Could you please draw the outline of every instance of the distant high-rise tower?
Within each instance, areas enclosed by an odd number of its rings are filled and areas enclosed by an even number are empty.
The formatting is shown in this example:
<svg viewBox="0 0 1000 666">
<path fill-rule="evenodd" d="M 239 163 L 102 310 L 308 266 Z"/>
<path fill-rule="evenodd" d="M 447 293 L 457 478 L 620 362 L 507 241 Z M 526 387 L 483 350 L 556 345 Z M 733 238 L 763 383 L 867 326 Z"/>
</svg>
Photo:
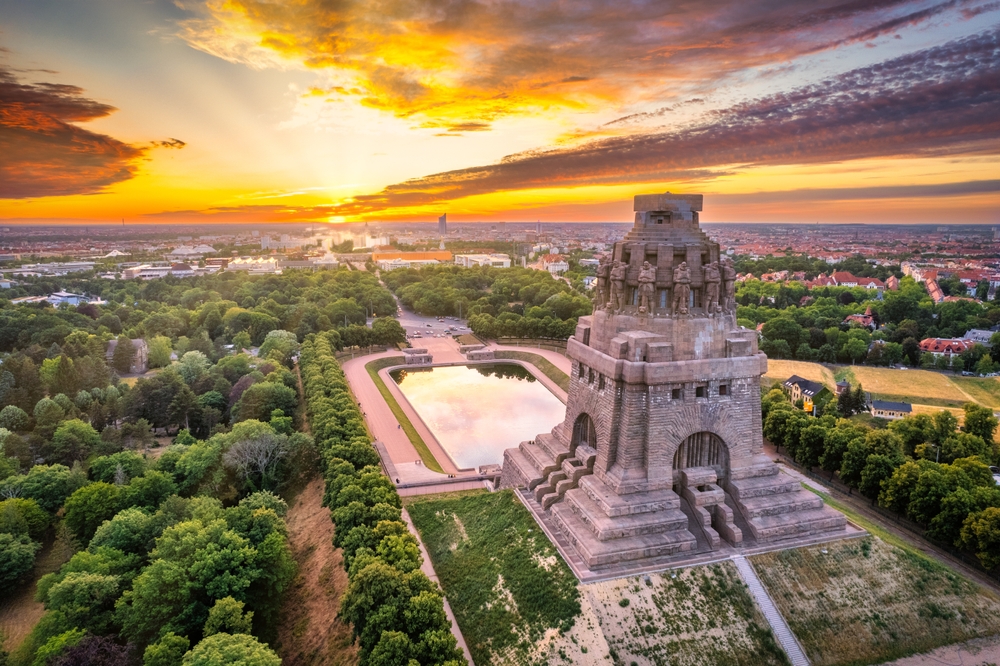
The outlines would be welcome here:
<svg viewBox="0 0 1000 666">
<path fill-rule="evenodd" d="M 541 234 L 541 223 L 539 219 L 537 222 L 536 220 L 536 234 Z"/>
<path fill-rule="evenodd" d="M 447 214 L 445 213 L 438 218 L 438 228 L 440 237 L 446 236 L 447 232 Z"/>
</svg>

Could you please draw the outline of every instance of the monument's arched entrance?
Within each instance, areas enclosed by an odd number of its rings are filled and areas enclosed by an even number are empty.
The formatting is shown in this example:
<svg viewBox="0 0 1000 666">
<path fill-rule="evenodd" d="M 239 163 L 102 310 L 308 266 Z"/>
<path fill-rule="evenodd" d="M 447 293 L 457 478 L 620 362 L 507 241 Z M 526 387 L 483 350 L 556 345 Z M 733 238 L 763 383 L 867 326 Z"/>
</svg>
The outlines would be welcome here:
<svg viewBox="0 0 1000 666">
<path fill-rule="evenodd" d="M 597 449 L 597 438 L 596 429 L 593 421 L 589 415 L 585 413 L 581 413 L 574 423 L 570 449 L 571 453 L 576 451 L 578 445 L 582 444 L 591 448 Z"/>
<path fill-rule="evenodd" d="M 719 475 L 720 479 L 728 475 L 729 465 L 728 450 L 723 440 L 712 432 L 702 431 L 691 435 L 681 442 L 674 455 L 673 464 L 673 469 L 675 473 L 680 470 L 697 467 L 714 467 Z"/>
</svg>

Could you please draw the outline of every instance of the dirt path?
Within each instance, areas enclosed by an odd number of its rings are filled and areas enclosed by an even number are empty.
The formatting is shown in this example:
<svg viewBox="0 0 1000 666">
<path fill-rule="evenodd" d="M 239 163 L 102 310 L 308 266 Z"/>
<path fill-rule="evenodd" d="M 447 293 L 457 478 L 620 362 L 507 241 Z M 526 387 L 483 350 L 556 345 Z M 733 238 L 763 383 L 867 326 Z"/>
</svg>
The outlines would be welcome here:
<svg viewBox="0 0 1000 666">
<path fill-rule="evenodd" d="M 65 539 L 56 538 L 53 542 L 48 544 L 38 553 L 30 582 L 26 582 L 11 596 L 0 596 L 0 636 L 4 638 L 3 648 L 8 652 L 14 652 L 31 631 L 45 612 L 43 605 L 34 598 L 37 580 L 43 575 L 57 571 L 73 554 L 72 548 Z"/>
<path fill-rule="evenodd" d="M 311 480 L 295 499 L 286 517 L 289 533 L 289 544 L 299 569 L 298 574 L 284 601 L 276 648 L 285 666 L 355 665 L 358 660 L 357 649 L 353 642 L 350 626 L 337 619 L 341 597 L 348 586 L 348 579 L 343 567 L 341 551 L 333 548 L 332 541 L 334 528 L 328 510 L 322 506 L 323 480 L 318 477 Z"/>
</svg>

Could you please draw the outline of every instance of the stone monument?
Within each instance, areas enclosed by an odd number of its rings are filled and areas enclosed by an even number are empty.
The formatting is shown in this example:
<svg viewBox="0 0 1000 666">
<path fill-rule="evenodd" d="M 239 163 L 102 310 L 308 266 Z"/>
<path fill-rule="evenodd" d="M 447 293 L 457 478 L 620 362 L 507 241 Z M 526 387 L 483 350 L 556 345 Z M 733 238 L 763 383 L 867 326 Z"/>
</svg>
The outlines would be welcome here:
<svg viewBox="0 0 1000 666">
<path fill-rule="evenodd" d="M 640 568 L 723 549 L 797 542 L 845 531 L 845 518 L 784 473 L 762 452 L 760 375 L 766 371 L 767 359 L 757 348 L 757 333 L 736 325 L 731 264 L 720 260 L 719 247 L 699 229 L 702 195 L 636 195 L 634 228 L 614 246 L 610 306 L 581 319 L 566 349 L 572 368 L 565 420 L 550 431 L 505 452 L 500 486 L 517 488 L 542 523 L 590 570 Z"/>
</svg>

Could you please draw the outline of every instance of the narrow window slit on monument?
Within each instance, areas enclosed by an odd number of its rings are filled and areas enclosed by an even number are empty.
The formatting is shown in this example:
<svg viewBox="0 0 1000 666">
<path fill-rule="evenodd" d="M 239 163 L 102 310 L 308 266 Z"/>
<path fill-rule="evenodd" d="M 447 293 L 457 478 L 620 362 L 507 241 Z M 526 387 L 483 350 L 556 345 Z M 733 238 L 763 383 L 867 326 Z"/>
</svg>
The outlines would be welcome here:
<svg viewBox="0 0 1000 666">
<path fill-rule="evenodd" d="M 681 398 L 681 389 L 677 388 L 673 388 L 671 392 L 671 399 L 674 400 L 680 400 Z"/>
<path fill-rule="evenodd" d="M 706 397 L 706 393 L 705 388 L 704 386 L 698 386 L 695 390 L 695 396 L 699 398 L 703 398 Z"/>
<path fill-rule="evenodd" d="M 719 395 L 722 396 L 728 395 L 728 385 L 724 384 L 723 384 L 719 386 Z"/>
</svg>

